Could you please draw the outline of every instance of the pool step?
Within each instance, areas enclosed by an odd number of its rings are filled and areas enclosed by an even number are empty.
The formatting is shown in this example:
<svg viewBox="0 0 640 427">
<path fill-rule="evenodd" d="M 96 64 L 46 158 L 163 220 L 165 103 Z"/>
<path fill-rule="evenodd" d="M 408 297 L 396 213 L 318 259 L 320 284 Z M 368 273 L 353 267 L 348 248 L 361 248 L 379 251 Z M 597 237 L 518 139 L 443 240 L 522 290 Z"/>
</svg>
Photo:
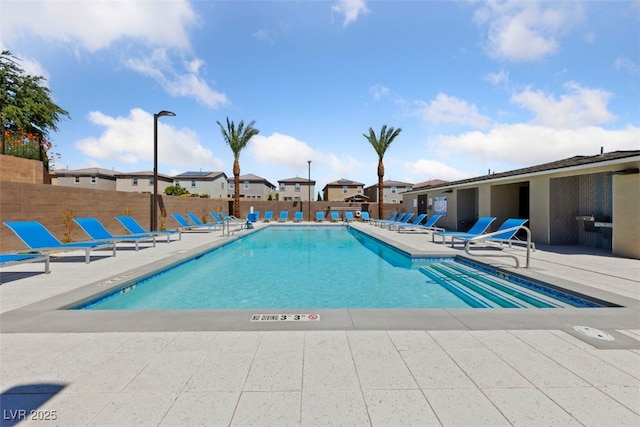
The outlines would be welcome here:
<svg viewBox="0 0 640 427">
<path fill-rule="evenodd" d="M 433 264 L 422 268 L 420 271 L 442 286 L 462 299 L 474 308 L 489 307 L 518 308 L 541 308 L 566 307 L 567 305 L 551 298 L 531 291 L 500 277 L 494 276 L 484 272 L 476 270 L 455 262 Z"/>
</svg>

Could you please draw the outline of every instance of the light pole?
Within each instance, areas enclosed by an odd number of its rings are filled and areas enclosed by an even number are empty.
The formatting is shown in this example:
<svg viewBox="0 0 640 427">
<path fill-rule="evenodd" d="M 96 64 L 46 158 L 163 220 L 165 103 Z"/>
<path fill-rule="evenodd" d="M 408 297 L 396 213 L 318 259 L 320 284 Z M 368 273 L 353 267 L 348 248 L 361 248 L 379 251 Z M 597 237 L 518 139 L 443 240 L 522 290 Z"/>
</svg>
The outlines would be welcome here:
<svg viewBox="0 0 640 427">
<path fill-rule="evenodd" d="M 311 215 L 311 187 L 310 170 L 311 160 L 308 160 L 308 209 L 308 220 L 310 221 L 312 220 Z"/>
<path fill-rule="evenodd" d="M 150 214 L 150 231 L 157 231 L 157 207 L 158 185 L 158 140 L 157 136 L 158 118 L 164 116 L 175 116 L 174 112 L 163 110 L 159 112 L 154 114 L 154 160 L 153 177 L 154 181 L 153 186 L 153 193 L 151 210 Z"/>
</svg>

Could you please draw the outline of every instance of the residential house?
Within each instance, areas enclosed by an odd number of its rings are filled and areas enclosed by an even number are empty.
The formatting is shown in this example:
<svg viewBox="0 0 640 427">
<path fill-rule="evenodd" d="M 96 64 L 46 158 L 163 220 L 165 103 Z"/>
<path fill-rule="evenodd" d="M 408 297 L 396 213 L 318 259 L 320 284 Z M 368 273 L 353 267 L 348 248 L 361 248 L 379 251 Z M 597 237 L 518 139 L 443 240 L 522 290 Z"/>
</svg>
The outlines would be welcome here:
<svg viewBox="0 0 640 427">
<path fill-rule="evenodd" d="M 279 185 L 279 200 L 284 201 L 305 201 L 314 200 L 314 191 L 315 181 L 304 178 L 295 177 L 278 181 Z"/>
<path fill-rule="evenodd" d="M 142 171 L 138 172 L 116 173 L 116 191 L 147 193 L 153 193 L 154 185 L 154 175 L 153 171 Z M 158 174 L 158 194 L 164 194 L 165 189 L 173 184 L 173 179 L 169 176 L 162 174 Z"/>
<path fill-rule="evenodd" d="M 240 197 L 248 199 L 260 199 L 267 200 L 269 197 L 276 189 L 275 185 L 274 185 L 264 178 L 251 174 L 248 174 L 239 176 L 240 188 Z M 228 197 L 233 198 L 235 193 L 234 176 L 227 178 L 228 184 Z"/>
<path fill-rule="evenodd" d="M 93 168 L 73 169 L 75 170 L 63 169 L 50 171 L 51 181 L 51 185 L 69 186 L 81 188 L 86 188 L 116 191 L 116 179 L 115 174 L 120 173 L 111 169 L 107 169 L 92 167 Z"/>
<path fill-rule="evenodd" d="M 366 201 L 367 199 L 364 193 L 363 188 L 364 184 L 359 182 L 353 181 L 345 178 L 326 184 L 323 190 L 323 199 L 326 201 Z"/>
<path fill-rule="evenodd" d="M 179 185 L 184 188 L 192 194 L 207 195 L 212 198 L 224 198 L 228 197 L 228 190 L 227 177 L 224 172 L 196 171 L 188 171 L 173 177 L 173 181 L 175 185 Z"/>
<path fill-rule="evenodd" d="M 413 183 L 391 180 L 385 180 L 383 183 L 383 197 L 384 203 L 397 204 L 402 203 L 402 193 L 412 190 Z M 377 184 L 365 188 L 364 193 L 370 202 L 378 202 L 378 184 Z"/>
</svg>

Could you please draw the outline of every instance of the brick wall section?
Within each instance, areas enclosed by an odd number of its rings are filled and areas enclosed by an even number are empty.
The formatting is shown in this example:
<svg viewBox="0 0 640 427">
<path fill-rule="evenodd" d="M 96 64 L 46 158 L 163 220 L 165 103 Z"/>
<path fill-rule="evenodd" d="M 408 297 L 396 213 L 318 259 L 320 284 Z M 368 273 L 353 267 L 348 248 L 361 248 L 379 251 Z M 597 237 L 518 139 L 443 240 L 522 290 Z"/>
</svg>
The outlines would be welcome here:
<svg viewBox="0 0 640 427">
<path fill-rule="evenodd" d="M 27 159 L 6 155 L 0 155 L 0 182 L 22 182 L 38 184 L 50 183 L 50 178 L 48 172 L 41 161 Z"/>
<path fill-rule="evenodd" d="M 87 236 L 75 223 L 71 223 L 71 228 L 65 225 L 65 212 L 68 210 L 72 217 L 97 217 L 112 234 L 125 234 L 124 228 L 115 220 L 115 216 L 128 214 L 136 218 L 141 225 L 148 229 L 150 213 L 150 194 L 123 192 L 15 182 L 0 181 L 0 222 L 9 221 L 35 220 L 41 222 L 61 241 L 69 232 L 72 241 L 86 240 Z M 229 214 L 232 199 L 211 199 L 187 198 L 163 195 L 161 199 L 167 213 L 167 218 L 158 217 L 159 225 L 171 228 L 178 227 L 170 214 L 176 212 L 181 213 L 192 212 L 200 217 L 207 217 L 209 211 L 223 211 Z M 261 218 L 266 210 L 272 210 L 276 219 L 281 210 L 287 210 L 292 220 L 295 211 L 301 210 L 300 203 L 241 199 L 241 216 L 246 217 L 253 205 L 254 210 L 259 210 Z M 3 225 L 0 228 L 0 251 L 5 252 L 26 249 L 24 245 L 10 229 Z M 326 211 L 329 206 L 336 208 L 351 208 L 355 211 L 362 210 L 362 205 L 358 203 L 324 202 L 312 202 L 311 213 L 314 218 L 317 210 Z M 385 218 L 389 214 L 402 205 L 385 205 Z M 376 217 L 377 205 L 372 203 L 367 206 L 372 217 Z M 306 220 L 308 209 L 306 201 L 301 206 Z"/>
</svg>

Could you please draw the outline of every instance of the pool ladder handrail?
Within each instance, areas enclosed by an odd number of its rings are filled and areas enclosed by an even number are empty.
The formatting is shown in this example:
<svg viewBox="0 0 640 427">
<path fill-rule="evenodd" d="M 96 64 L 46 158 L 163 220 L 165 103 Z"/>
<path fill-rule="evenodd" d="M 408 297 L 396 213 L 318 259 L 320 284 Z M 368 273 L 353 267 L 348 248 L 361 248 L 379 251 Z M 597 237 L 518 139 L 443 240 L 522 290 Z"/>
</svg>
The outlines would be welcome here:
<svg viewBox="0 0 640 427">
<path fill-rule="evenodd" d="M 483 257 L 506 257 L 514 259 L 516 264 L 516 268 L 520 268 L 520 262 L 518 257 L 512 254 L 485 254 L 483 255 L 470 253 L 470 245 L 472 242 L 485 240 L 486 238 L 507 232 L 516 231 L 521 229 L 526 231 L 527 236 L 526 245 L 526 261 L 525 268 L 530 268 L 530 253 L 533 246 L 531 239 L 531 231 L 526 226 L 522 226 L 513 227 L 508 229 L 502 230 L 480 235 L 467 239 L 464 248 L 466 254 L 470 256 Z"/>
</svg>

